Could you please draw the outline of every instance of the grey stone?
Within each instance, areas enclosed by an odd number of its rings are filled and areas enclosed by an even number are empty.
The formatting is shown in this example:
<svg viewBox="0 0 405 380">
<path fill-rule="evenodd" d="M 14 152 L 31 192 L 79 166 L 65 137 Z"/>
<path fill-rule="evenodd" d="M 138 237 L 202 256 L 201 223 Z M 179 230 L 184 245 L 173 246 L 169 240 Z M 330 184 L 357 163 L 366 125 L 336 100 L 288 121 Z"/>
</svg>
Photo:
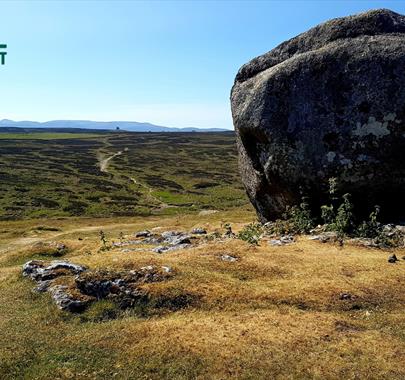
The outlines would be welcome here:
<svg viewBox="0 0 405 380">
<path fill-rule="evenodd" d="M 269 240 L 269 244 L 273 246 L 280 246 L 293 243 L 294 241 L 294 237 L 290 235 L 287 235 L 280 237 L 280 239 L 273 239 Z"/>
<path fill-rule="evenodd" d="M 47 280 L 43 281 L 40 281 L 34 289 L 35 292 L 46 292 L 49 288 L 52 282 L 52 280 Z"/>
<path fill-rule="evenodd" d="M 238 260 L 238 258 L 230 255 L 228 254 L 224 254 L 220 256 L 221 260 L 224 261 L 230 262 L 234 262 Z"/>
<path fill-rule="evenodd" d="M 143 267 L 137 270 L 123 271 L 100 270 L 92 271 L 82 266 L 66 262 L 53 262 L 49 265 L 42 261 L 32 260 L 23 265 L 23 275 L 29 277 L 38 283 L 33 291 L 42 292 L 48 291 L 56 304 L 60 309 L 71 312 L 81 312 L 91 303 L 97 300 L 106 298 L 114 301 L 122 308 L 133 306 L 137 301 L 145 299 L 145 292 L 138 286 L 142 284 L 163 281 L 171 276 L 172 270 L 169 266 L 162 266 L 160 269 L 152 265 Z M 55 279 L 61 276 L 70 276 L 63 284 L 58 281 L 55 285 Z M 72 276 L 74 276 L 74 283 L 72 284 Z M 47 270 L 49 273 L 44 275 Z"/>
<path fill-rule="evenodd" d="M 323 232 L 319 234 L 311 236 L 307 239 L 311 240 L 315 240 L 319 241 L 323 243 L 329 242 L 333 242 L 337 241 L 337 233 L 332 231 L 328 231 L 330 232 Z"/>
<path fill-rule="evenodd" d="M 72 312 L 80 312 L 84 310 L 93 300 L 87 297 L 83 300 L 74 297 L 70 292 L 68 286 L 59 285 L 55 285 L 48 289 L 56 305 L 62 310 Z"/>
<path fill-rule="evenodd" d="M 70 263 L 66 261 L 52 261 L 49 265 L 45 265 L 44 261 L 36 260 L 31 260 L 24 264 L 22 270 L 23 276 L 27 276 L 34 280 L 39 281 L 44 281 L 52 279 L 60 276 L 66 274 L 78 274 L 86 270 L 86 267 L 75 264 Z"/>
<path fill-rule="evenodd" d="M 193 234 L 199 235 L 206 234 L 207 234 L 207 231 L 203 228 L 195 228 L 190 232 Z"/>
<path fill-rule="evenodd" d="M 153 252 L 161 254 L 161 253 L 165 253 L 171 251 L 189 248 L 192 245 L 188 244 L 179 244 L 175 245 L 159 246 L 152 249 Z"/>
<path fill-rule="evenodd" d="M 398 260 L 395 254 L 394 254 L 390 256 L 389 255 L 388 262 L 391 263 L 396 263 Z"/>
<path fill-rule="evenodd" d="M 352 294 L 348 293 L 342 293 L 339 295 L 339 299 L 342 300 L 352 300 L 353 298 Z"/>
<path fill-rule="evenodd" d="M 140 231 L 135 234 L 136 239 L 137 238 L 144 237 L 149 237 L 151 236 L 151 232 L 147 230 L 143 230 L 145 231 Z"/>
<path fill-rule="evenodd" d="M 319 212 L 320 205 L 328 203 L 328 180 L 333 177 L 337 178 L 339 193 L 351 193 L 358 215 L 367 217 L 376 204 L 381 205 L 381 218 L 394 220 L 404 216 L 405 210 L 405 122 L 405 24 L 405 17 L 389 10 L 382 9 L 332 20 L 319 25 L 245 64 L 238 72 L 231 94 L 232 115 L 236 132 L 241 174 L 248 195 L 263 223 L 281 216 L 287 206 L 300 203 L 302 194 L 308 197 L 311 208 Z"/>
</svg>

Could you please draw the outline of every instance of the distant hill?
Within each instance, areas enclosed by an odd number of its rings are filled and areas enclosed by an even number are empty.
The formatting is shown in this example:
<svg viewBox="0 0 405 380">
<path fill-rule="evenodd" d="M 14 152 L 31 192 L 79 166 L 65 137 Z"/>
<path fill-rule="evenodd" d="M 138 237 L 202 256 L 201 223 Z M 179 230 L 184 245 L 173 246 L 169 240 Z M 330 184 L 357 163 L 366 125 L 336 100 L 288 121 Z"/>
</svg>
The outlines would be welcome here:
<svg viewBox="0 0 405 380">
<path fill-rule="evenodd" d="M 180 128 L 160 126 L 149 123 L 145 123 L 128 121 L 118 121 L 104 122 L 81 120 L 57 120 L 44 122 L 26 121 L 16 121 L 4 119 L 0 121 L 0 128 L 50 128 L 54 129 L 59 128 L 69 129 L 76 128 L 74 129 L 109 130 L 115 130 L 118 128 L 125 131 L 144 132 L 219 132 L 228 131 L 227 129 L 215 128 L 206 128 L 208 129 L 190 127 L 188 128 Z"/>
</svg>

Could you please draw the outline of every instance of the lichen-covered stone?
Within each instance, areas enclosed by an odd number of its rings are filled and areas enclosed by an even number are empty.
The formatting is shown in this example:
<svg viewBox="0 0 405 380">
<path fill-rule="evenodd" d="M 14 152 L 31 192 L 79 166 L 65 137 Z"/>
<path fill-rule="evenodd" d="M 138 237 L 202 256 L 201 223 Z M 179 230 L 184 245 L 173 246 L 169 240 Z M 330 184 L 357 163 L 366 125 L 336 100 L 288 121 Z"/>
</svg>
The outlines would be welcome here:
<svg viewBox="0 0 405 380">
<path fill-rule="evenodd" d="M 267 53 L 254 59 L 239 70 L 231 94 L 232 113 L 236 132 L 242 178 L 249 197 L 263 222 L 277 218 L 284 212 L 286 206 L 299 203 L 302 196 L 308 196 L 314 211 L 327 201 L 328 179 L 337 177 L 339 192 L 352 194 L 357 213 L 367 215 L 377 203 L 382 207 L 382 218 L 400 219 L 405 213 L 405 16 L 383 9 L 328 21 L 284 43 Z"/>
<path fill-rule="evenodd" d="M 88 270 L 86 267 L 64 261 L 54 261 L 50 263 L 39 260 L 32 260 L 22 265 L 23 276 L 28 277 L 37 282 L 37 286 L 33 289 L 37 292 L 49 292 L 56 305 L 62 310 L 72 312 L 82 312 L 92 303 L 98 300 L 107 299 L 115 302 L 122 309 L 130 307 L 147 299 L 148 295 L 141 287 L 142 285 L 167 280 L 173 275 L 173 269 L 167 266 L 157 267 L 151 265 L 132 270 L 117 271 L 111 270 Z"/>
</svg>

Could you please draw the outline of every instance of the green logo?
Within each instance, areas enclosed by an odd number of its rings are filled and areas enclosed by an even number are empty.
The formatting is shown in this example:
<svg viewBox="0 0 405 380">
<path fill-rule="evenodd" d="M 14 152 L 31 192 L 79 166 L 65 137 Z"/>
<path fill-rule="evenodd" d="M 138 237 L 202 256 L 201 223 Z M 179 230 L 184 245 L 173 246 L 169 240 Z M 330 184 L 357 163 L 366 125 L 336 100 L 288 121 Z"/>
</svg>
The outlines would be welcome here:
<svg viewBox="0 0 405 380">
<path fill-rule="evenodd" d="M 7 49 L 7 45 L 5 44 L 0 44 L 0 65 L 5 65 L 5 57 L 7 54 L 7 52 L 6 51 L 2 51 L 2 50 Z"/>
</svg>

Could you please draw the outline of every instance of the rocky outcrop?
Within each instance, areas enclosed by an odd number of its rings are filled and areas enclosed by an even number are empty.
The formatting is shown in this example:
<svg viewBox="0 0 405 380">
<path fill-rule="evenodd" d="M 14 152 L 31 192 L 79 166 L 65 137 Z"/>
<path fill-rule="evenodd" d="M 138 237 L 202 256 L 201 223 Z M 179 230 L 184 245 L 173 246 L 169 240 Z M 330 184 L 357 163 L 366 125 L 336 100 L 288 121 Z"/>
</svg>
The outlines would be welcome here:
<svg viewBox="0 0 405 380">
<path fill-rule="evenodd" d="M 263 222 L 277 218 L 284 212 L 286 206 L 299 203 L 302 196 L 308 196 L 313 209 L 318 211 L 320 205 L 326 203 L 329 178 L 337 178 L 339 192 L 351 194 L 358 214 L 368 214 L 376 204 L 380 204 L 383 218 L 398 219 L 405 215 L 405 111 L 405 16 L 383 9 L 329 21 L 283 43 L 274 49 L 244 65 L 238 72 L 231 94 L 232 113 L 236 132 L 242 178 L 249 197 Z"/>
<path fill-rule="evenodd" d="M 37 286 L 33 289 L 37 292 L 49 292 L 56 305 L 62 310 L 72 312 L 82 312 L 92 303 L 98 300 L 105 299 L 115 302 L 119 308 L 124 309 L 143 302 L 148 298 L 148 294 L 140 286 L 144 284 L 163 281 L 172 276 L 172 269 L 167 266 L 158 267 L 154 266 L 147 266 L 134 270 L 119 271 L 107 270 L 90 270 L 85 267 L 65 261 L 56 261 L 49 263 L 38 260 L 31 260 L 23 265 L 22 272 L 24 277 L 28 277 L 37 282 Z"/>
</svg>

